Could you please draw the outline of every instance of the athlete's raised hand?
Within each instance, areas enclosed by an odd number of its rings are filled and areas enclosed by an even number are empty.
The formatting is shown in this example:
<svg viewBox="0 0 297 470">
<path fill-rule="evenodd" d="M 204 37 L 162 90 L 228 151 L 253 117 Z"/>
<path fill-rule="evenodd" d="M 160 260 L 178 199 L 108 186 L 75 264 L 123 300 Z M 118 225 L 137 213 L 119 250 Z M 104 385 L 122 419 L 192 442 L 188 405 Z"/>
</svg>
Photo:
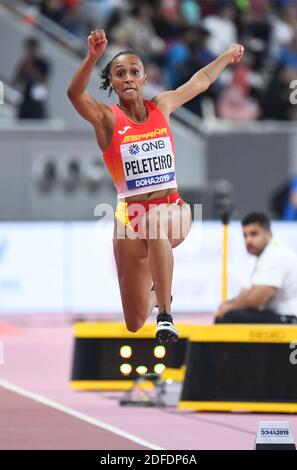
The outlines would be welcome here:
<svg viewBox="0 0 297 470">
<path fill-rule="evenodd" d="M 93 58 L 97 60 L 102 56 L 107 46 L 108 42 L 105 33 L 106 32 L 102 29 L 96 29 L 96 30 L 91 32 L 91 33 L 88 37 L 88 49 L 89 55 Z"/>
<path fill-rule="evenodd" d="M 232 43 L 230 47 L 227 52 L 229 54 L 230 58 L 230 63 L 238 63 L 241 59 L 244 54 L 244 47 L 241 45 L 236 43 Z"/>
</svg>

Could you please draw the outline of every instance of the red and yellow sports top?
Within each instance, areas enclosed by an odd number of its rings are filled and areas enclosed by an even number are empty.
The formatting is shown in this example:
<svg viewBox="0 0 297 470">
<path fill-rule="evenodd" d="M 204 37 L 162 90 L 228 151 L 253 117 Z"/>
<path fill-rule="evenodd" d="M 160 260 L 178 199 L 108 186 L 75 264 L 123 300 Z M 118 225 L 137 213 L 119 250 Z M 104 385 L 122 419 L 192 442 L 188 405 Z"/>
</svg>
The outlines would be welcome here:
<svg viewBox="0 0 297 470">
<path fill-rule="evenodd" d="M 103 154 L 104 160 L 113 180 L 115 186 L 117 190 L 119 199 L 153 191 L 177 187 L 175 172 L 174 143 L 172 134 L 168 123 L 163 114 L 155 104 L 146 100 L 145 102 L 148 112 L 148 119 L 143 123 L 136 123 L 129 118 L 116 104 L 111 106 L 112 111 L 115 117 L 115 125 L 111 143 Z"/>
</svg>

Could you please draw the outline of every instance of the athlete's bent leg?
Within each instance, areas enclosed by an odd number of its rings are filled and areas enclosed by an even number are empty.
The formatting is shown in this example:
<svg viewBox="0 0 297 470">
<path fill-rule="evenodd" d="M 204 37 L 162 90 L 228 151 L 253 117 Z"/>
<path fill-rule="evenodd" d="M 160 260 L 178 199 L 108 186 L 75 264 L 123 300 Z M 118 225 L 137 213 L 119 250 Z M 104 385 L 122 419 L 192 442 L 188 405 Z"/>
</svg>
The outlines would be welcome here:
<svg viewBox="0 0 297 470">
<path fill-rule="evenodd" d="M 130 332 L 136 332 L 142 327 L 151 311 L 150 304 L 150 292 L 152 281 L 148 259 L 148 250 L 146 241 L 141 239 L 119 238 L 116 237 L 117 230 L 115 228 L 115 233 L 113 243 L 114 253 L 116 264 L 124 316 L 127 328 Z M 116 221 L 116 225 L 122 222 Z"/>
<path fill-rule="evenodd" d="M 170 205 L 152 209 L 146 215 L 144 220 L 145 224 L 145 230 L 148 247 L 148 252 L 149 264 L 156 294 L 159 311 L 157 319 L 157 339 L 163 343 L 175 342 L 178 338 L 178 333 L 173 324 L 173 320 L 171 314 L 171 293 L 173 270 L 173 258 L 172 247 L 177 246 L 184 240 L 190 231 L 191 223 L 191 215 L 189 206 L 183 208 L 177 205 Z"/>
</svg>

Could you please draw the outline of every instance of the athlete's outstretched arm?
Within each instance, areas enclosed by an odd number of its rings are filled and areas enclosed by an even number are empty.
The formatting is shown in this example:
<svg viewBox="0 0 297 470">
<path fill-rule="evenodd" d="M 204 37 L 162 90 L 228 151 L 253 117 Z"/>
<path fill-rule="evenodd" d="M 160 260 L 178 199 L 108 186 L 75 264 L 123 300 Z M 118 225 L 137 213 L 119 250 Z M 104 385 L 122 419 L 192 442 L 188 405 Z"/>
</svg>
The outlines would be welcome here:
<svg viewBox="0 0 297 470">
<path fill-rule="evenodd" d="M 165 114 L 169 114 L 176 110 L 176 109 L 200 94 L 206 91 L 209 87 L 220 75 L 229 64 L 239 62 L 244 53 L 244 48 L 242 45 L 233 43 L 226 52 L 222 53 L 219 57 L 197 72 L 184 84 L 175 90 L 170 91 L 166 91 L 157 96 L 154 101 L 162 110 Z"/>
<path fill-rule="evenodd" d="M 68 96 L 73 105 L 82 117 L 96 126 L 103 117 L 103 105 L 97 103 L 93 96 L 85 91 L 89 82 L 91 74 L 96 63 L 103 54 L 106 48 L 108 42 L 105 36 L 105 32 L 101 30 L 92 31 L 92 32 L 88 39 L 88 52 L 86 57 L 73 77 L 67 91 Z"/>
</svg>

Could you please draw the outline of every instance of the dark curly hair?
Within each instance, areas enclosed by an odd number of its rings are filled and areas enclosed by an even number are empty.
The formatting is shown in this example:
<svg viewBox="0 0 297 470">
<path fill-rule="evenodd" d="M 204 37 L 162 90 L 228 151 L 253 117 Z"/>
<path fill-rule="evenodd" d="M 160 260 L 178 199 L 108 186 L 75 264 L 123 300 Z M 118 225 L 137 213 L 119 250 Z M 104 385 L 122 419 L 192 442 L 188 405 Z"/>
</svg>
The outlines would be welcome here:
<svg viewBox="0 0 297 470">
<path fill-rule="evenodd" d="M 110 96 L 112 92 L 112 88 L 110 84 L 110 78 L 109 80 L 111 69 L 111 67 L 114 60 L 118 57 L 122 55 L 128 54 L 132 54 L 136 56 L 140 59 L 139 55 L 134 51 L 130 50 L 124 50 L 115 55 L 107 64 L 100 74 L 100 79 L 101 77 L 102 81 L 100 85 L 100 89 L 107 90 L 109 87 L 109 91 L 108 96 Z"/>
</svg>

